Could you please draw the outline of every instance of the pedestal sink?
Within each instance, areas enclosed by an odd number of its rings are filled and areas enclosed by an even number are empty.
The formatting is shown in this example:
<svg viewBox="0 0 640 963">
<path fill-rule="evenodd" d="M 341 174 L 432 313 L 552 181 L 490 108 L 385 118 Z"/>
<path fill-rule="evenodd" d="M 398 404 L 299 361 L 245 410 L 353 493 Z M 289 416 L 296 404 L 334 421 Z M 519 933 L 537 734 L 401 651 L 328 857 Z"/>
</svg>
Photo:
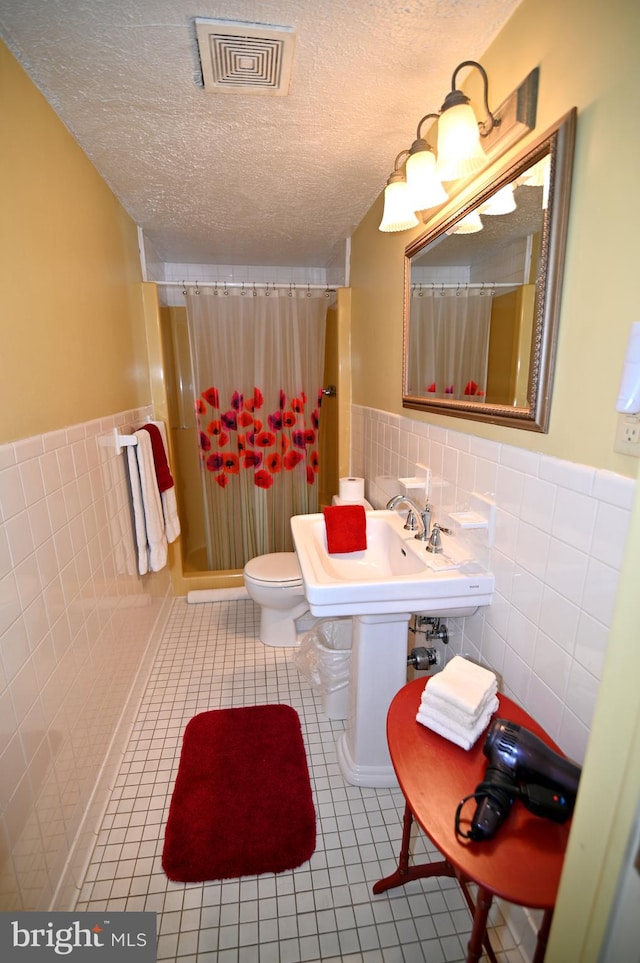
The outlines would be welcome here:
<svg viewBox="0 0 640 963">
<path fill-rule="evenodd" d="M 310 610 L 314 616 L 329 617 L 349 615 L 353 617 L 353 641 L 351 662 L 349 719 L 337 747 L 340 768 L 348 782 L 359 786 L 380 787 L 397 785 L 387 746 L 386 718 L 391 699 L 407 680 L 408 623 L 412 614 L 428 614 L 439 617 L 471 615 L 478 607 L 491 604 L 495 578 L 468 553 L 461 538 L 443 535 L 443 554 L 427 554 L 425 543 L 403 529 L 403 519 L 397 512 L 379 510 L 367 512 L 367 546 L 366 551 L 329 555 L 323 514 L 295 516 L 291 519 L 292 534 Z"/>
</svg>

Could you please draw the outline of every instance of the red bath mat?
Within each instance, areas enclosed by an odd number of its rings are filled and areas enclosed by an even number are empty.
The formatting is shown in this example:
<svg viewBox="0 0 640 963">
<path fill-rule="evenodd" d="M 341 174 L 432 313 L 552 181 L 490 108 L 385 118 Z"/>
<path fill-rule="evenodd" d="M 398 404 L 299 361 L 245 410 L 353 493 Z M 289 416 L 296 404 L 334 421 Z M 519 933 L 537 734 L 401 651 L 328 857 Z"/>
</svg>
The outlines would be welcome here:
<svg viewBox="0 0 640 963">
<path fill-rule="evenodd" d="M 172 881 L 192 882 L 280 872 L 295 868 L 309 859 L 314 852 L 316 840 L 315 811 L 298 713 L 288 705 L 268 705 L 207 711 L 197 715 L 186 725 L 178 772 L 166 827 L 162 861 L 163 870 Z"/>
</svg>

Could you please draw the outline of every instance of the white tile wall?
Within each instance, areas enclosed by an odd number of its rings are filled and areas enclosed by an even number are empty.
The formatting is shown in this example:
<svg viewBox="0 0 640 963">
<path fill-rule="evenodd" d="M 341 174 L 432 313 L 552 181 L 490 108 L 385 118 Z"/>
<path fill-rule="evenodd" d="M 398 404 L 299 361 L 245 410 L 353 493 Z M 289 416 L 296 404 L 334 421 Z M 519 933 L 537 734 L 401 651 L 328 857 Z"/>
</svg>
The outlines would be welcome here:
<svg viewBox="0 0 640 963">
<path fill-rule="evenodd" d="M 635 482 L 615 474 L 438 427 L 379 410 L 356 406 L 352 410 L 352 473 L 367 478 L 367 496 L 375 507 L 384 507 L 389 492 L 399 491 L 395 479 L 416 474 L 418 464 L 432 468 L 432 497 L 436 514 L 468 507 L 471 491 L 493 494 L 497 504 L 496 536 L 489 562 L 497 578 L 493 605 L 451 625 L 451 652 L 464 652 L 479 658 L 501 676 L 503 691 L 534 715 L 570 757 L 583 762 L 614 607 Z"/>
<path fill-rule="evenodd" d="M 146 680 L 144 665 L 154 654 L 169 599 L 170 582 L 168 570 L 141 579 L 136 573 L 129 497 L 124 460 L 112 444 L 113 428 L 125 429 L 144 420 L 151 410 L 141 409 L 0 446 L 0 773 L 0 910 L 70 908 L 94 842 L 94 833 L 114 775 L 103 769 L 108 749 L 127 736 L 135 708 L 136 685 Z"/>
</svg>

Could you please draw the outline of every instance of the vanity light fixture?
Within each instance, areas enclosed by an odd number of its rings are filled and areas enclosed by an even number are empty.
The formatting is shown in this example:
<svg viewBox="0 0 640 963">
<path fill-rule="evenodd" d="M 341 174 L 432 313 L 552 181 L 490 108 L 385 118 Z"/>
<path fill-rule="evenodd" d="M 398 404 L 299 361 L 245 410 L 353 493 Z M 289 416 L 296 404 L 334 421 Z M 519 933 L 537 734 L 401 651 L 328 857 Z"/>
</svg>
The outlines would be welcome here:
<svg viewBox="0 0 640 963">
<path fill-rule="evenodd" d="M 483 226 L 481 218 L 477 210 L 473 210 L 450 228 L 445 233 L 449 235 L 460 234 L 469 234 L 476 233 L 483 230 Z"/>
<path fill-rule="evenodd" d="M 484 167 L 487 157 L 481 143 L 481 138 L 487 137 L 500 122 L 490 110 L 488 102 L 488 76 L 483 67 L 475 61 L 464 61 L 456 67 L 453 73 L 450 92 L 446 96 L 439 115 L 437 148 L 438 154 L 437 167 L 438 175 L 442 181 L 451 181 L 477 173 Z M 457 73 L 465 67 L 472 67 L 480 72 L 483 82 L 483 96 L 486 120 L 478 122 L 468 97 L 455 86 Z"/>
<path fill-rule="evenodd" d="M 547 210 L 550 182 L 550 156 L 548 155 L 543 158 L 524 176 L 518 179 L 517 184 L 525 186 L 539 187 L 543 186 L 543 196 L 542 205 L 543 209 Z"/>
<path fill-rule="evenodd" d="M 448 201 L 448 196 L 437 173 L 437 166 L 435 154 L 432 148 L 422 136 L 422 126 L 429 119 L 438 119 L 439 114 L 431 113 L 421 119 L 418 125 L 416 138 L 409 151 L 405 166 L 407 182 L 413 205 L 414 211 L 425 210 L 439 205 Z"/>
<path fill-rule="evenodd" d="M 379 229 L 385 232 L 406 230 L 417 225 L 415 213 L 432 209 L 446 202 L 449 196 L 442 183 L 454 182 L 472 176 L 484 168 L 490 156 L 498 153 L 497 143 L 504 151 L 535 127 L 538 81 L 538 68 L 534 69 L 521 84 L 496 111 L 490 109 L 488 99 L 488 76 L 482 65 L 475 61 L 468 60 L 460 63 L 453 72 L 451 86 L 439 112 L 426 114 L 418 123 L 416 138 L 409 150 L 402 151 L 398 156 L 385 190 L 384 210 Z M 457 74 L 466 67 L 478 70 L 482 78 L 485 119 L 478 122 L 468 97 L 456 87 Z M 437 151 L 433 150 L 422 133 L 423 126 L 430 120 L 437 124 Z M 489 152 L 484 149 L 482 140 L 487 142 Z M 399 215 L 396 204 L 401 206 Z"/>
<path fill-rule="evenodd" d="M 507 184 L 490 197 L 490 198 L 479 206 L 479 214 L 496 215 L 503 215 L 514 212 L 517 207 L 514 194 L 514 188 L 513 184 Z"/>
<path fill-rule="evenodd" d="M 384 194 L 384 206 L 382 219 L 378 229 L 383 232 L 394 232 L 406 230 L 416 226 L 419 222 L 416 216 L 404 171 L 400 169 L 399 165 L 408 152 L 404 150 L 397 156 L 394 166 L 394 170 L 388 179 Z"/>
</svg>

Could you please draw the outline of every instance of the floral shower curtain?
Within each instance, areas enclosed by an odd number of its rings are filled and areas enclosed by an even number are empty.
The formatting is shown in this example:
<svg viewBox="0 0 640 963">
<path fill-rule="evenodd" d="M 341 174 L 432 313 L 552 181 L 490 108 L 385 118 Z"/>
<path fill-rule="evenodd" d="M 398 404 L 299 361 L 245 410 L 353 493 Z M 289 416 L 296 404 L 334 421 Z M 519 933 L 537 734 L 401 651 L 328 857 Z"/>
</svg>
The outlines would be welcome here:
<svg viewBox="0 0 640 963">
<path fill-rule="evenodd" d="M 407 379 L 410 394 L 470 401 L 472 397 L 485 398 L 486 388 L 492 295 L 482 288 L 470 288 L 458 285 L 452 287 L 420 285 L 411 292 L 410 325 Z"/>
<path fill-rule="evenodd" d="M 190 342 L 196 389 L 196 419 L 198 424 L 209 566 L 212 570 L 240 569 L 255 555 L 292 550 L 290 516 L 318 511 L 318 437 L 324 355 L 325 325 L 328 300 L 325 292 L 288 289 L 251 289 L 188 288 L 186 298 Z"/>
</svg>

